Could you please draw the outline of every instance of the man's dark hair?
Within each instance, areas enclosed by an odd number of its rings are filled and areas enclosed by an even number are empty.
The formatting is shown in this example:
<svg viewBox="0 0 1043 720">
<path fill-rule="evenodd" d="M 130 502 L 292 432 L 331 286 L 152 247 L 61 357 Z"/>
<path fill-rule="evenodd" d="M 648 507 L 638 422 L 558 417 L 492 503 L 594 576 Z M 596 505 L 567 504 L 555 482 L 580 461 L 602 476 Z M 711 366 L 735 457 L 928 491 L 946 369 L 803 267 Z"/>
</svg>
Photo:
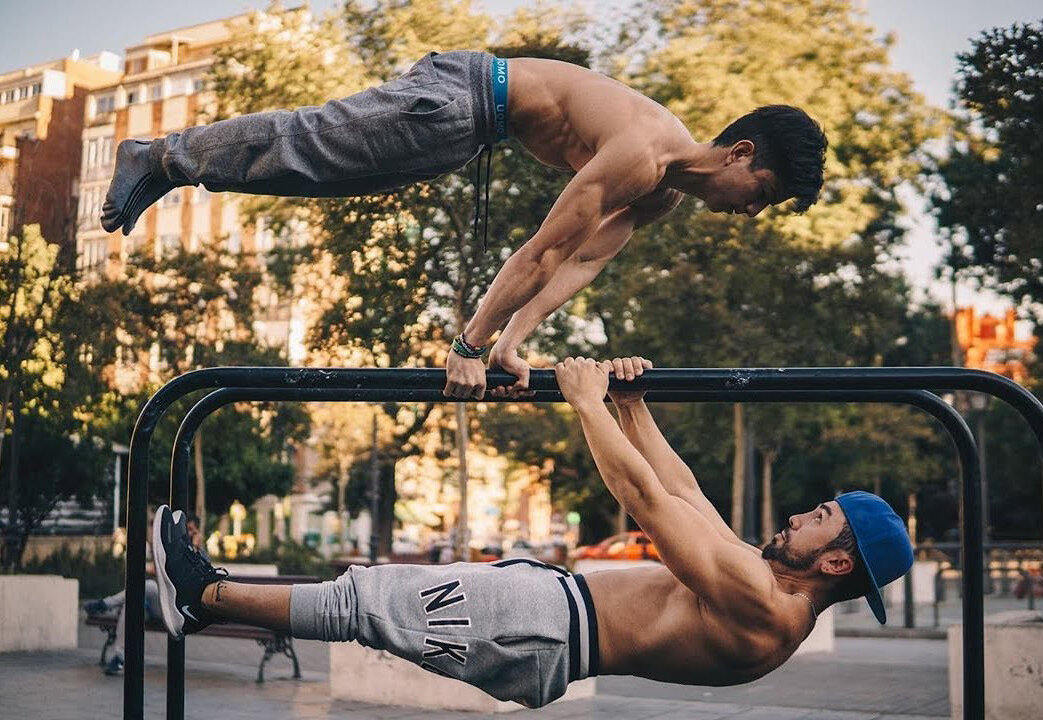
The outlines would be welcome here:
<svg viewBox="0 0 1043 720">
<path fill-rule="evenodd" d="M 852 571 L 841 579 L 833 588 L 833 601 L 837 602 L 857 598 L 866 594 L 870 589 L 870 581 L 860 554 L 857 547 L 857 542 L 849 524 L 845 522 L 838 535 L 821 550 L 819 554 L 835 549 L 841 549 L 845 551 L 851 556 L 853 563 Z"/>
<path fill-rule="evenodd" d="M 201 527 L 200 519 L 198 515 L 194 513 L 187 513 L 186 522 L 189 524 L 194 524 L 198 527 Z"/>
<path fill-rule="evenodd" d="M 772 171 L 778 179 L 782 197 L 795 197 L 795 211 L 803 212 L 816 202 L 823 183 L 823 165 L 828 142 L 821 126 L 799 108 L 785 105 L 771 105 L 761 107 L 735 120 L 712 141 L 715 146 L 727 147 L 742 140 L 750 140 L 755 146 L 752 168 L 765 168 Z"/>
</svg>

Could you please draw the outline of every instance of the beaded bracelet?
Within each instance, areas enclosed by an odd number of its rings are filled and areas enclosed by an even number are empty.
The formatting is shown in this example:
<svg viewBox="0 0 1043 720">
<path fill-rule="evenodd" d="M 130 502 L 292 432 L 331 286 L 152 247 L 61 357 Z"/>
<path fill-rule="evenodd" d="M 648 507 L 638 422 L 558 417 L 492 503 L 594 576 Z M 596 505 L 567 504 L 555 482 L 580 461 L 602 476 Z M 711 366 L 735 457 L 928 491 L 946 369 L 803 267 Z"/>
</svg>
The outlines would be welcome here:
<svg viewBox="0 0 1043 720">
<path fill-rule="evenodd" d="M 451 350 L 461 356 L 468 359 L 476 359 L 480 358 L 488 348 L 480 346 L 475 346 L 468 343 L 464 338 L 462 333 L 454 338 L 451 345 Z"/>
</svg>

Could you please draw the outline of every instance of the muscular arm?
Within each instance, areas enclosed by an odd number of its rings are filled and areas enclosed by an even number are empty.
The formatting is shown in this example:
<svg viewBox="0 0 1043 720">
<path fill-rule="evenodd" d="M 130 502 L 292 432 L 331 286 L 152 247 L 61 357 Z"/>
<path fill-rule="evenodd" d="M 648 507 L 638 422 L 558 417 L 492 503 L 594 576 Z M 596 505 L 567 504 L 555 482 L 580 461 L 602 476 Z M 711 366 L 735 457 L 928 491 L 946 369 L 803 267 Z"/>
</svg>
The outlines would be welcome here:
<svg viewBox="0 0 1043 720">
<path fill-rule="evenodd" d="M 702 491 L 693 472 L 671 447 L 659 429 L 647 406 L 643 400 L 617 404 L 620 426 L 625 436 L 648 462 L 668 493 L 680 498 L 699 511 L 723 539 L 747 547 L 734 533 Z"/>
<path fill-rule="evenodd" d="M 602 222 L 593 236 L 562 263 L 544 287 L 528 302 L 514 314 L 498 341 L 498 345 L 516 348 L 542 321 L 574 295 L 592 282 L 609 261 L 626 245 L 634 231 L 673 210 L 684 196 L 673 189 L 653 193 L 613 213 Z"/>
<path fill-rule="evenodd" d="M 591 403 L 577 408 L 585 436 L 597 466 L 607 487 L 655 544 L 664 563 L 679 580 L 718 610 L 742 618 L 764 617 L 764 608 L 772 596 L 772 581 L 766 565 L 752 553 L 724 539 L 706 516 L 685 500 L 667 491 L 666 486 L 675 484 L 670 478 L 659 477 L 652 466 L 628 440 L 602 403 Z"/>
<path fill-rule="evenodd" d="M 576 174 L 556 201 L 537 233 L 506 261 L 495 278 L 477 312 L 467 325 L 465 335 L 470 343 L 481 345 L 517 311 L 538 296 L 548 285 L 569 258 L 597 234 L 600 228 L 630 202 L 651 192 L 659 181 L 657 167 L 634 138 L 618 138 L 605 146 Z M 577 266 L 560 279 L 551 295 L 540 302 L 544 308 L 567 291 L 570 295 L 583 286 L 574 287 L 585 276 L 593 277 L 626 240 L 618 240 L 625 231 L 628 238 L 633 226 L 626 232 L 627 221 L 623 219 L 610 231 L 617 248 L 595 269 L 593 264 L 581 269 Z M 606 239 L 602 250 L 613 242 Z"/>
</svg>

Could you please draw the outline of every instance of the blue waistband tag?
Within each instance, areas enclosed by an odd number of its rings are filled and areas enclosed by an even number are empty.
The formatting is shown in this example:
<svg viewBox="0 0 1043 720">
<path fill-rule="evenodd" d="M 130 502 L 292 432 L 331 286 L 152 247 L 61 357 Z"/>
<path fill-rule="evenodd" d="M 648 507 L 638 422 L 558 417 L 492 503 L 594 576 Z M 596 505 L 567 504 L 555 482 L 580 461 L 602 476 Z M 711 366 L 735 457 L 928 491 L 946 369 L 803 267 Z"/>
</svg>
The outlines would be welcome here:
<svg viewBox="0 0 1043 720">
<path fill-rule="evenodd" d="M 508 117 L 508 63 L 506 59 L 494 57 L 491 68 L 494 106 L 494 119 L 497 142 L 507 139 L 508 135 L 507 121 Z"/>
</svg>

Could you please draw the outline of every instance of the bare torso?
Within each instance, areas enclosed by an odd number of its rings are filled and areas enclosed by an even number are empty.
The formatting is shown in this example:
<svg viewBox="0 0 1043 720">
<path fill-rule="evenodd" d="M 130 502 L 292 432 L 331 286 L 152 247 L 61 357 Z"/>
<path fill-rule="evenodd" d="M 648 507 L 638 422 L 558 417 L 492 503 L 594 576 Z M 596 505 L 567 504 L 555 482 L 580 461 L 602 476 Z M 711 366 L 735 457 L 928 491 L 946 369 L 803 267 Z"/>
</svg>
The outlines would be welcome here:
<svg viewBox="0 0 1043 720">
<path fill-rule="evenodd" d="M 616 80 L 580 66 L 554 60 L 533 58 L 509 59 L 509 127 L 511 134 L 540 162 L 559 169 L 578 171 L 609 141 L 621 135 L 631 136 L 636 143 L 645 143 L 664 174 L 671 160 L 694 141 L 681 121 L 661 105 Z"/>
<path fill-rule="evenodd" d="M 597 615 L 601 673 L 633 675 L 668 682 L 695 685 L 720 686 L 749 682 L 768 673 L 788 659 L 811 630 L 812 620 L 809 606 L 799 597 L 783 594 L 776 612 L 759 624 L 746 619 L 738 621 L 709 607 L 701 598 L 682 584 L 664 566 L 602 571 L 585 575 Z"/>
</svg>

